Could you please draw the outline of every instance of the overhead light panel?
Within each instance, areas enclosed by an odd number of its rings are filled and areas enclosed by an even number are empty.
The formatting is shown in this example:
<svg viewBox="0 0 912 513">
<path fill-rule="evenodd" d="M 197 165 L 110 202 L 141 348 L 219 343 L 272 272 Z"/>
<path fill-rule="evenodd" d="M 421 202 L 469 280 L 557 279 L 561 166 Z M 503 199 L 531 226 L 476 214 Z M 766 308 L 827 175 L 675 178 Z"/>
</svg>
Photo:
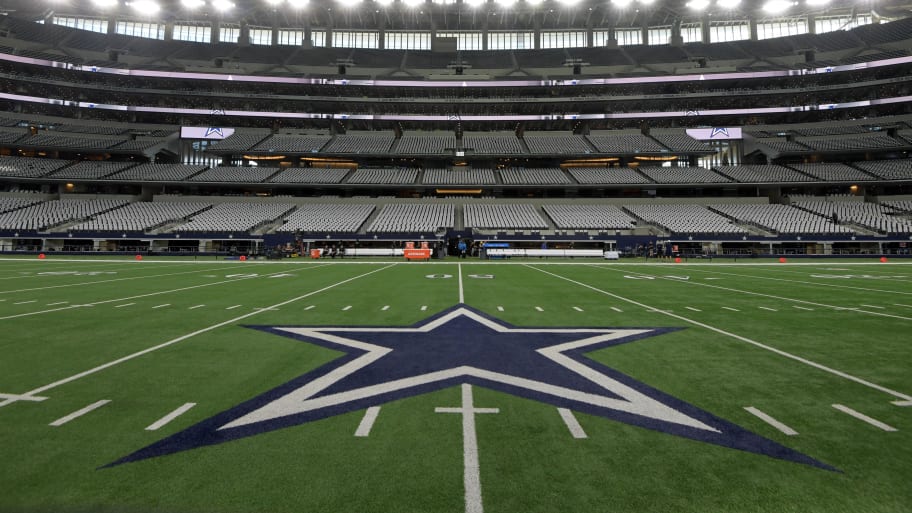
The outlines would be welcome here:
<svg viewBox="0 0 912 513">
<path fill-rule="evenodd" d="M 288 4 L 291 9 L 298 10 L 306 8 L 309 4 L 309 0 L 288 0 Z"/>
<path fill-rule="evenodd" d="M 479 7 L 484 4 L 486 0 L 463 0 L 463 2 L 467 5 L 471 7 Z"/>
<path fill-rule="evenodd" d="M 513 7 L 517 2 L 517 0 L 495 0 L 495 3 L 502 7 L 507 8 Z"/>
<path fill-rule="evenodd" d="M 161 10 L 161 6 L 157 2 L 153 0 L 135 0 L 127 4 L 128 5 L 135 10 L 143 14 L 148 15 L 152 15 L 157 14 Z"/>
<path fill-rule="evenodd" d="M 338 4 L 343 7 L 346 8 L 352 8 L 358 5 L 363 1 L 361 0 L 337 0 Z"/>
<path fill-rule="evenodd" d="M 205 0 L 181 0 L 181 4 L 183 8 L 190 9 L 197 9 L 205 5 Z"/>
<path fill-rule="evenodd" d="M 230 0 L 212 0 L 211 4 L 214 9 L 220 12 L 228 12 L 235 8 L 235 4 Z"/>
<path fill-rule="evenodd" d="M 401 0 L 403 4 L 404 5 L 408 7 L 418 7 L 424 4 L 426 0 Z"/>
<path fill-rule="evenodd" d="M 109 8 L 114 7 L 118 5 L 118 0 L 92 0 L 93 5 L 100 8 Z"/>
<path fill-rule="evenodd" d="M 691 0 L 685 5 L 689 8 L 693 10 L 697 10 L 701 11 L 706 9 L 709 6 L 710 2 L 709 0 Z"/>
<path fill-rule="evenodd" d="M 739 6 L 742 0 L 717 0 L 717 6 L 721 8 L 729 9 L 733 9 Z"/>
<path fill-rule="evenodd" d="M 763 6 L 763 11 L 770 14 L 775 14 L 782 13 L 786 11 L 796 3 L 791 1 L 785 0 L 768 0 Z"/>
<path fill-rule="evenodd" d="M 809 6 L 822 6 L 826 5 L 830 3 L 830 0 L 806 0 L 806 4 Z"/>
<path fill-rule="evenodd" d="M 629 6 L 632 4 L 632 0 L 611 0 L 611 4 L 616 7 L 620 8 L 624 8 Z"/>
</svg>

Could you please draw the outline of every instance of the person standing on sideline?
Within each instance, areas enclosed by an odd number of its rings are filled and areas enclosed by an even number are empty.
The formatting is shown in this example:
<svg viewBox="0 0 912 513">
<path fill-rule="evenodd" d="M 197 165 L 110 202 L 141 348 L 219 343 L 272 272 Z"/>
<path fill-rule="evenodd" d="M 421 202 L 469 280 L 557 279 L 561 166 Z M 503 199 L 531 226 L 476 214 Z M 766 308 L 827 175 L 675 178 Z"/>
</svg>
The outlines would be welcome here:
<svg viewBox="0 0 912 513">
<path fill-rule="evenodd" d="M 457 249 L 459 253 L 459 257 L 463 259 L 465 259 L 466 258 L 467 246 L 464 240 L 460 240 L 457 245 Z"/>
</svg>

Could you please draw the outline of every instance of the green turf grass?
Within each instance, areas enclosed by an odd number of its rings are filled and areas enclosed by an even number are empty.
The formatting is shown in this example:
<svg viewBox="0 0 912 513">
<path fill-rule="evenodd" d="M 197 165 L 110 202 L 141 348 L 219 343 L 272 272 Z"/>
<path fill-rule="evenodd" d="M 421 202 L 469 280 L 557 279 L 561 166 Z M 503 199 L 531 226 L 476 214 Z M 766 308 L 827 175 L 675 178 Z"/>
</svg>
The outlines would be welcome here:
<svg viewBox="0 0 912 513">
<path fill-rule="evenodd" d="M 662 391 L 839 469 L 833 472 L 690 440 L 576 412 L 588 439 L 573 440 L 553 406 L 474 386 L 475 407 L 500 408 L 497 414 L 476 416 L 481 481 L 485 511 L 664 512 L 905 512 L 912 503 L 912 408 L 893 405 L 893 396 L 745 342 L 734 334 L 905 394 L 912 394 L 912 358 L 908 349 L 912 297 L 912 266 L 839 260 L 766 265 L 688 265 L 529 260 L 495 263 L 466 260 L 408 264 L 395 261 L 279 262 L 68 260 L 53 256 L 46 260 L 0 259 L 0 393 L 23 393 L 169 341 L 176 343 L 42 392 L 46 402 L 17 402 L 0 408 L 0 512 L 464 512 L 461 420 L 458 415 L 433 413 L 435 407 L 460 405 L 459 386 L 385 404 L 368 438 L 353 437 L 364 412 L 355 412 L 230 442 L 105 469 L 98 468 L 284 383 L 337 357 L 337 351 L 247 328 L 242 325 L 410 325 L 458 303 L 460 274 L 465 303 L 515 326 L 682 327 L 679 331 L 589 353 L 591 358 Z M 830 407 L 842 403 L 900 430 L 887 433 Z M 788 437 L 744 410 L 753 405 L 800 432 Z M 47 424 L 102 398 L 112 402 L 59 428 Z M 157 432 L 143 429 L 187 401 L 198 405 Z M 471 274 L 494 274 L 494 279 L 470 278 Z"/>
</svg>

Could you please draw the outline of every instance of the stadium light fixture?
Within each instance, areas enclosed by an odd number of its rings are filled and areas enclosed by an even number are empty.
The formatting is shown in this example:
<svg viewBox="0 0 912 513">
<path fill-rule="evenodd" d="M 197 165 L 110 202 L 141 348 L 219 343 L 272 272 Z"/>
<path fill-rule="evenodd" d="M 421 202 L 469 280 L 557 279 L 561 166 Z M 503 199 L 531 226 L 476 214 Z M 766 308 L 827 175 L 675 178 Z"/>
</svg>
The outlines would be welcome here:
<svg viewBox="0 0 912 513">
<path fill-rule="evenodd" d="M 830 3 L 830 0 L 806 0 L 806 4 L 809 6 L 822 6 L 826 5 Z"/>
<path fill-rule="evenodd" d="M 154 0 L 135 0 L 127 4 L 127 5 L 139 12 L 146 15 L 155 15 L 161 10 L 161 6 Z"/>
<path fill-rule="evenodd" d="M 631 5 L 632 4 L 632 0 L 611 0 L 612 5 L 618 8 L 625 8 Z"/>
<path fill-rule="evenodd" d="M 291 9 L 296 10 L 300 10 L 305 8 L 309 5 L 309 0 L 288 0 L 288 4 Z"/>
<path fill-rule="evenodd" d="M 797 3 L 787 0 L 768 0 L 762 7 L 763 11 L 770 14 L 776 14 L 784 12 Z"/>
<path fill-rule="evenodd" d="M 386 7 L 390 5 L 395 1 L 393 0 L 375 0 L 376 3 L 381 6 Z"/>
<path fill-rule="evenodd" d="M 216 11 L 223 12 L 228 12 L 232 10 L 236 5 L 230 0 L 212 0 L 211 5 Z"/>
<path fill-rule="evenodd" d="M 495 0 L 495 3 L 504 8 L 508 8 L 512 7 L 516 4 L 518 0 Z"/>
<path fill-rule="evenodd" d="M 484 4 L 487 0 L 463 0 L 463 3 L 471 7 L 475 8 L 479 7 Z"/>
<path fill-rule="evenodd" d="M 273 7 L 276 7 L 281 4 L 283 0 L 265 0 L 267 4 L 268 4 Z"/>
<path fill-rule="evenodd" d="M 425 3 L 425 0 L 401 0 L 402 4 L 408 7 L 412 8 L 419 7 Z"/>
<path fill-rule="evenodd" d="M 742 0 L 717 0 L 717 7 L 728 9 L 733 9 L 739 6 Z"/>
<path fill-rule="evenodd" d="M 710 2 L 709 0 L 691 0 L 687 2 L 686 6 L 691 9 L 700 11 L 704 10 L 709 6 Z"/>
<path fill-rule="evenodd" d="M 341 7 L 346 8 L 353 8 L 360 4 L 363 0 L 337 0 L 337 2 Z"/>
<path fill-rule="evenodd" d="M 92 4 L 96 7 L 101 8 L 109 8 L 114 7 L 118 5 L 118 0 L 92 0 Z"/>
<path fill-rule="evenodd" d="M 531 6 L 537 6 L 542 4 L 544 0 L 526 0 L 526 3 Z"/>
<path fill-rule="evenodd" d="M 205 0 L 181 0 L 181 5 L 186 9 L 196 9 L 200 8 L 205 5 Z"/>
<path fill-rule="evenodd" d="M 561 5 L 566 6 L 574 6 L 581 2 L 583 0 L 557 0 Z"/>
<path fill-rule="evenodd" d="M 640 3 L 644 5 L 651 5 L 655 3 L 655 0 L 639 0 Z"/>
</svg>

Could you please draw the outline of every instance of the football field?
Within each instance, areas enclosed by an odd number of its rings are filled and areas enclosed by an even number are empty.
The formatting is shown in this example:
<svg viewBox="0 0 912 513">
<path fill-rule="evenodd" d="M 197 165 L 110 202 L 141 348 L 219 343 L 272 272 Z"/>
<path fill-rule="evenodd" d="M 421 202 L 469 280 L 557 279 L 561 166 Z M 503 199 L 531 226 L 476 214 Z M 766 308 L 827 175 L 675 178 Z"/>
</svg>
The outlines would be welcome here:
<svg viewBox="0 0 912 513">
<path fill-rule="evenodd" d="M 519 260 L 507 261 L 268 261 L 0 258 L 0 512 L 275 513 L 648 512 L 878 513 L 911 511 L 912 501 L 912 265 L 875 260 L 719 261 L 700 263 Z"/>
</svg>

